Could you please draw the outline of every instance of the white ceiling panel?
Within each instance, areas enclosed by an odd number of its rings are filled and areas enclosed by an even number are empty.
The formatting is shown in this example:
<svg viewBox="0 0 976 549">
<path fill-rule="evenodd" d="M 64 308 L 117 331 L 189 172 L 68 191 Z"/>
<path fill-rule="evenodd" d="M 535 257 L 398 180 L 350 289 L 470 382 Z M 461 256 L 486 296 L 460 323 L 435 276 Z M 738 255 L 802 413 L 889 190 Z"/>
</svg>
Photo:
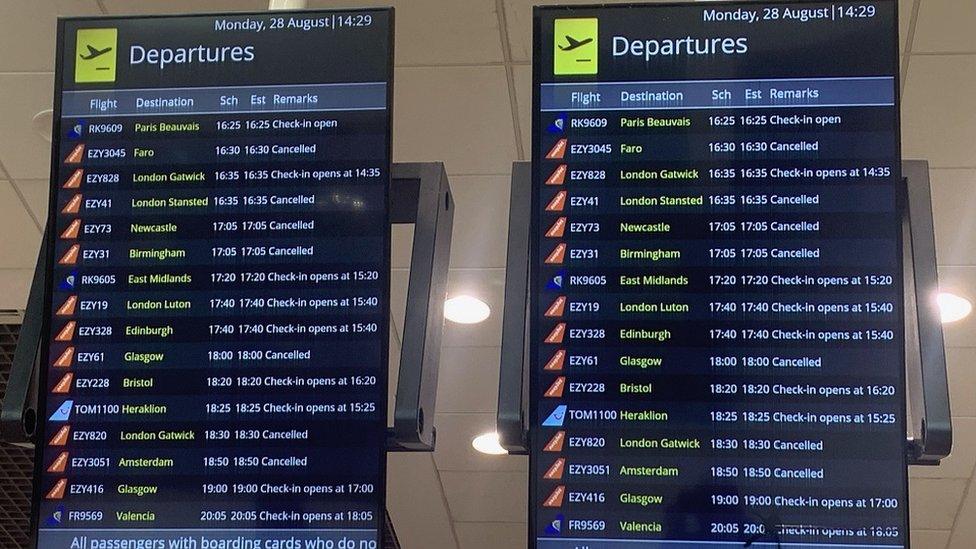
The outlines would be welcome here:
<svg viewBox="0 0 976 549">
<path fill-rule="evenodd" d="M 500 347 L 455 347 L 443 346 L 441 354 L 438 387 L 437 411 L 441 413 L 462 412 L 480 412 L 494 414 L 497 406 L 500 352 Z"/>
<path fill-rule="evenodd" d="M 444 161 L 449 174 L 509 174 L 511 162 L 516 158 L 514 143 L 514 129 L 505 70 L 502 66 L 477 67 L 398 68 L 396 72 L 394 118 L 394 156 L 397 161 Z"/>
<path fill-rule="evenodd" d="M 954 417 L 976 417 L 976 347 L 969 348 L 950 348 L 946 349 L 951 411 Z M 972 317 L 961 322 L 973 322 Z"/>
<path fill-rule="evenodd" d="M 495 431 L 495 413 L 476 414 L 472 413 L 456 414 L 449 413 L 445 414 L 438 413 L 435 419 L 439 444 L 434 455 L 435 463 L 441 472 L 489 471 L 496 472 L 520 472 L 528 474 L 528 456 L 489 455 L 478 452 L 471 445 L 472 439 L 481 434 Z"/>
<path fill-rule="evenodd" d="M 930 173 L 933 212 L 936 238 L 938 264 L 943 265 L 976 265 L 976 169 L 932 169 Z"/>
<path fill-rule="evenodd" d="M 948 547 L 948 549 L 972 549 L 976 543 L 976 490 L 971 485 L 958 515 Z"/>
<path fill-rule="evenodd" d="M 21 310 L 25 309 L 34 273 L 33 265 L 30 269 L 0 269 L 0 302 L 0 309 L 8 309 Z"/>
<path fill-rule="evenodd" d="M 912 48 L 912 52 L 976 52 L 976 35 L 973 31 L 976 26 L 976 4 L 971 0 L 921 0 Z"/>
<path fill-rule="evenodd" d="M 35 0 L 25 1 L 5 0 L 0 3 L 0 20 L 3 26 L 0 36 L 0 72 L 48 72 L 53 71 L 55 59 L 56 37 L 56 21 L 58 16 L 101 15 L 101 11 L 94 0 Z"/>
<path fill-rule="evenodd" d="M 104 5 L 111 15 L 144 14 L 167 14 L 248 11 L 265 11 L 270 3 L 266 0 L 103 0 Z"/>
<path fill-rule="evenodd" d="M 500 347 L 504 297 L 505 269 L 459 269 L 451 270 L 448 283 L 448 297 L 463 294 L 472 295 L 487 303 L 491 310 L 491 315 L 486 321 L 476 324 L 460 324 L 448 321 L 445 324 L 443 345 L 468 347 L 479 346 Z"/>
<path fill-rule="evenodd" d="M 525 62 L 530 61 L 532 54 L 532 6 L 547 3 L 542 1 L 522 0 L 503 0 L 504 9 L 512 60 Z"/>
<path fill-rule="evenodd" d="M 528 479 L 526 473 L 508 472 L 441 472 L 440 476 L 452 515 L 456 521 L 467 522 L 523 522 L 527 516 Z"/>
<path fill-rule="evenodd" d="M 5 181 L 0 181 L 0 235 L 4 235 L 0 239 L 0 269 L 33 269 L 36 263 L 41 238 L 41 234 L 11 184 Z"/>
<path fill-rule="evenodd" d="M 390 453 L 388 461 L 388 487 L 387 506 L 403 549 L 458 549 L 452 529 L 450 513 L 446 505 L 431 454 L 423 453 Z"/>
<path fill-rule="evenodd" d="M 902 108 L 902 132 L 903 150 L 906 157 L 927 159 L 932 167 L 976 167 L 976 109 L 964 108 L 976 94 L 976 55 L 955 55 L 951 56 L 913 56 L 910 61 Z"/>
<path fill-rule="evenodd" d="M 951 532 L 947 530 L 912 530 L 910 534 L 911 541 L 913 549 L 946 549 Z"/>
<path fill-rule="evenodd" d="M 454 216 L 451 261 L 451 268 L 504 268 L 506 259 L 511 179 L 509 175 L 484 176 L 456 176 L 449 177 L 456 208 Z"/>
<path fill-rule="evenodd" d="M 355 2 L 338 4 L 332 0 L 310 0 L 309 8 L 366 7 L 384 7 L 392 5 L 395 9 L 396 41 L 396 64 L 401 65 L 485 64 L 503 62 L 500 34 L 494 0 L 359 0 Z"/>
<path fill-rule="evenodd" d="M 25 199 L 30 210 L 34 217 L 38 222 L 43 227 L 46 222 L 49 197 L 50 181 L 46 180 L 21 180 L 12 182 L 16 189 Z"/>
<path fill-rule="evenodd" d="M 939 284 L 941 289 L 961 295 L 973 300 L 976 295 L 976 266 L 946 266 L 939 268 Z M 943 325 L 945 343 L 947 347 L 976 347 L 976 316 L 970 316 L 959 321 Z"/>
<path fill-rule="evenodd" d="M 521 139 L 522 139 L 523 152 L 521 160 L 530 160 L 532 151 L 532 80 L 532 65 L 515 65 L 513 69 L 514 81 L 516 89 L 517 108 L 519 119 Z"/>
<path fill-rule="evenodd" d="M 53 86 L 53 74 L 45 73 L 35 74 L 0 74 L 0 95 L 3 99 L 3 110 L 0 116 L 0 162 L 6 169 L 10 177 L 16 180 L 23 179 L 46 179 L 49 173 L 51 157 L 50 144 L 35 128 L 33 117 L 41 111 L 52 108 Z"/>
<path fill-rule="evenodd" d="M 911 478 L 910 483 L 910 503 L 911 507 L 910 518 L 912 529 L 928 529 L 939 530 L 952 528 L 956 512 L 962 500 L 967 481 L 959 479 L 931 479 Z"/>
<path fill-rule="evenodd" d="M 918 466 L 909 468 L 911 476 L 918 478 L 936 478 L 967 479 L 972 476 L 976 465 L 976 418 L 953 418 L 953 446 L 951 455 L 937 467 L 926 467 Z M 971 391 L 974 386 L 970 386 Z"/>
<path fill-rule="evenodd" d="M 459 542 L 460 549 L 513 549 L 525 547 L 527 542 L 527 523 L 480 523 L 458 522 L 455 526 Z"/>
<path fill-rule="evenodd" d="M 916 0 L 899 0 L 899 21 L 900 51 L 905 51 L 907 47 L 907 41 L 913 13 L 913 6 Z"/>
</svg>

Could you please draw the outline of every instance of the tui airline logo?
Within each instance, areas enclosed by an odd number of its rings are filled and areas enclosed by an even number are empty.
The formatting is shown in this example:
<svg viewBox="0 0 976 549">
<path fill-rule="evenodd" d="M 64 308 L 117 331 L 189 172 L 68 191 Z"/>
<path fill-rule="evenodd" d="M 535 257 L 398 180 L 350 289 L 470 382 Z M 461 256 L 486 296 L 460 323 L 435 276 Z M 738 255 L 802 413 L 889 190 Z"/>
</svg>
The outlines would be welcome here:
<svg viewBox="0 0 976 549">
<path fill-rule="evenodd" d="M 117 45 L 118 30 L 114 28 L 97 28 L 93 29 L 79 29 L 76 36 L 75 83 L 89 83 L 116 82 Z"/>
<path fill-rule="evenodd" d="M 592 75 L 598 73 L 598 18 L 574 18 L 572 19 L 556 19 L 554 23 L 554 43 L 553 50 L 554 60 L 553 71 L 554 75 Z"/>
</svg>

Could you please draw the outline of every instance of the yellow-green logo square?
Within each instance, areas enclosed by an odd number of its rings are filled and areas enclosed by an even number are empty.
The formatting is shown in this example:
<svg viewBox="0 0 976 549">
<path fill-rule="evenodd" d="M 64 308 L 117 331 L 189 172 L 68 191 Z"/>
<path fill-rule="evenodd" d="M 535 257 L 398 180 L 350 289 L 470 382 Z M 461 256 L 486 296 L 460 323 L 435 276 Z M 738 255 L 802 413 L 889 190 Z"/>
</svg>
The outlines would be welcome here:
<svg viewBox="0 0 976 549">
<path fill-rule="evenodd" d="M 573 19 L 556 19 L 554 23 L 554 62 L 553 71 L 555 75 L 567 75 L 598 74 L 598 18 L 575 18 Z"/>
<path fill-rule="evenodd" d="M 115 82 L 116 78 L 117 38 L 117 28 L 99 28 L 97 29 L 78 29 L 76 38 L 75 83 Z"/>
</svg>

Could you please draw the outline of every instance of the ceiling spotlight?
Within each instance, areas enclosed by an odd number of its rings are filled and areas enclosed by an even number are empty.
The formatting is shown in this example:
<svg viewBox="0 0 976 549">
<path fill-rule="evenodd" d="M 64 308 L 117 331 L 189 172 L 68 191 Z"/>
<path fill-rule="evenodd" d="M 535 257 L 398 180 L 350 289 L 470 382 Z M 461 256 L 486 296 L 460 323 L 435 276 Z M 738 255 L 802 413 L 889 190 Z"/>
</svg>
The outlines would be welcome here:
<svg viewBox="0 0 976 549">
<path fill-rule="evenodd" d="M 503 455 L 509 453 L 499 444 L 499 435 L 495 432 L 491 432 L 480 435 L 472 440 L 472 446 L 479 452 L 491 455 Z"/>
<path fill-rule="evenodd" d="M 490 309 L 488 305 L 480 299 L 467 295 L 459 295 L 446 300 L 444 312 L 446 318 L 451 321 L 463 324 L 472 324 L 479 323 L 487 319 L 490 315 Z"/>
<path fill-rule="evenodd" d="M 937 297 L 937 302 L 940 309 L 942 323 L 951 323 L 963 319 L 971 313 L 973 307 L 971 302 L 966 298 L 947 292 L 940 292 Z"/>
</svg>

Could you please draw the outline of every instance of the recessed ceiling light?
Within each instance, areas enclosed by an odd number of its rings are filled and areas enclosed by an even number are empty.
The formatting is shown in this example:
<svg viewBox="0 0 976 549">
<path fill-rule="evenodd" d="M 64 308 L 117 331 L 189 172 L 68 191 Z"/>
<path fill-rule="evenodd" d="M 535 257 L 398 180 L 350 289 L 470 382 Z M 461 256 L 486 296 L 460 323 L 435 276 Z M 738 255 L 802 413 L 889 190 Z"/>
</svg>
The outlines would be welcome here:
<svg viewBox="0 0 976 549">
<path fill-rule="evenodd" d="M 479 452 L 491 455 L 503 455 L 509 453 L 499 444 L 499 435 L 495 432 L 491 432 L 480 435 L 472 440 L 472 446 Z"/>
<path fill-rule="evenodd" d="M 940 309 L 942 323 L 951 323 L 963 319 L 971 313 L 973 307 L 971 302 L 966 298 L 947 292 L 940 292 L 937 297 L 937 302 Z"/>
<path fill-rule="evenodd" d="M 479 323 L 487 319 L 490 315 L 490 307 L 483 301 L 470 295 L 459 295 L 446 300 L 444 312 L 446 318 L 451 321 L 463 324 L 472 324 Z"/>
<path fill-rule="evenodd" d="M 307 9 L 307 0 L 270 0 L 269 5 L 269 11 L 282 10 L 286 10 Z"/>
</svg>

